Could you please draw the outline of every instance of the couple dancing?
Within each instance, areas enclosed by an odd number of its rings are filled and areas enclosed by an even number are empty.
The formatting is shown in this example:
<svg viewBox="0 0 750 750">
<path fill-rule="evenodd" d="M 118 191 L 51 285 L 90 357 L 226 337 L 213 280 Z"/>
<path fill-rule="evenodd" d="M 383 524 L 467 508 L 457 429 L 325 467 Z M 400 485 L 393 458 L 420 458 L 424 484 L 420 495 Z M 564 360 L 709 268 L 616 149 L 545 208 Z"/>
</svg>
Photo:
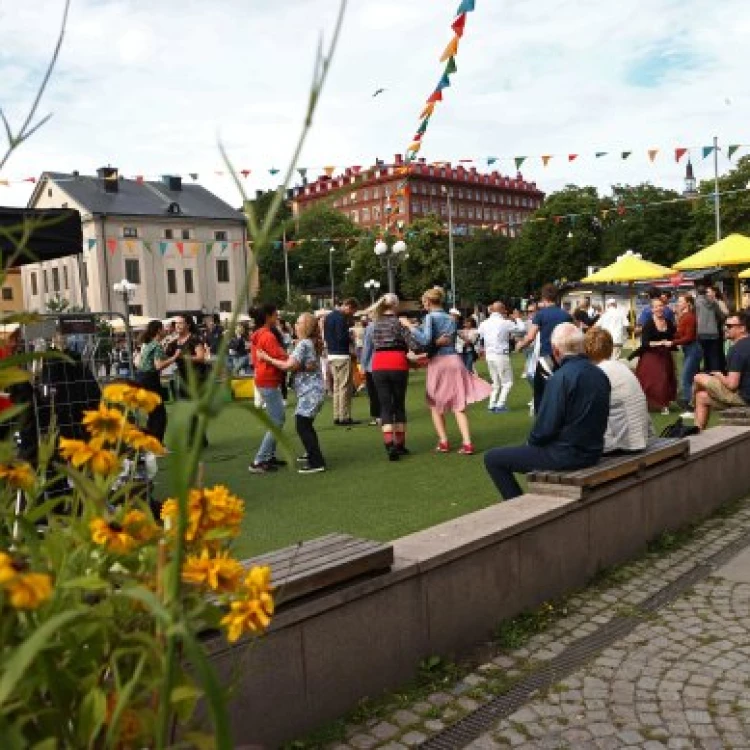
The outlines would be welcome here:
<svg viewBox="0 0 750 750">
<path fill-rule="evenodd" d="M 385 294 L 368 312 L 372 320 L 365 335 L 365 349 L 372 347 L 372 377 L 380 405 L 380 417 L 385 448 L 390 460 L 395 461 L 408 452 L 406 448 L 406 398 L 410 363 L 407 355 L 409 351 L 426 351 L 428 359 L 426 397 L 438 439 L 435 453 L 450 453 L 450 446 L 446 427 L 445 412 L 453 412 L 462 440 L 458 453 L 464 455 L 473 455 L 474 451 L 466 408 L 470 404 L 488 398 L 492 388 L 483 380 L 467 371 L 455 347 L 457 332 L 455 320 L 444 311 L 444 291 L 437 287 L 423 293 L 422 302 L 427 314 L 419 327 L 398 316 L 399 298 L 394 294 Z"/>
</svg>

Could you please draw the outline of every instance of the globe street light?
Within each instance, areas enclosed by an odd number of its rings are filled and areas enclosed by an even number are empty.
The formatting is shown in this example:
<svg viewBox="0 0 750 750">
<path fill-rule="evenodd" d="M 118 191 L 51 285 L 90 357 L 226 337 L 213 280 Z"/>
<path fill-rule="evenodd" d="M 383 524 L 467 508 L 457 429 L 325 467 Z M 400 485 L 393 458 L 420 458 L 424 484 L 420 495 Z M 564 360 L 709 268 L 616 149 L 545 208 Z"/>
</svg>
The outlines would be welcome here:
<svg viewBox="0 0 750 750">
<path fill-rule="evenodd" d="M 137 286 L 126 279 L 122 279 L 122 280 L 113 284 L 113 290 L 123 301 L 125 312 L 126 321 L 128 320 L 130 311 L 130 304 L 134 298 Z"/>
<path fill-rule="evenodd" d="M 375 244 L 374 251 L 383 266 L 387 269 L 388 289 L 390 293 L 395 293 L 395 271 L 398 264 L 407 257 L 407 244 L 402 240 L 397 240 L 390 248 L 385 241 L 381 239 Z"/>
<path fill-rule="evenodd" d="M 371 300 L 371 304 L 375 302 L 375 297 L 380 288 L 381 285 L 379 281 L 371 279 L 364 283 L 365 289 L 369 291 Z"/>
</svg>

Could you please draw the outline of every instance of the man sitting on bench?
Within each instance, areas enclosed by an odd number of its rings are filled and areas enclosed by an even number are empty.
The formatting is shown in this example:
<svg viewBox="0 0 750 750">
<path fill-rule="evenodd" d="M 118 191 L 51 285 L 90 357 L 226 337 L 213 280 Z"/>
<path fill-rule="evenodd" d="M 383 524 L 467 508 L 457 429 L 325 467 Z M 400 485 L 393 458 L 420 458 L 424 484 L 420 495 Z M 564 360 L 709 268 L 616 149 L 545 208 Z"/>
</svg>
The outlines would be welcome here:
<svg viewBox="0 0 750 750">
<path fill-rule="evenodd" d="M 750 312 L 744 310 L 738 313 L 729 315 L 725 323 L 726 338 L 733 342 L 727 358 L 727 376 L 720 372 L 702 373 L 695 376 L 694 383 L 695 413 L 695 424 L 701 431 L 706 428 L 712 409 L 722 410 L 734 407 L 744 407 L 750 405 L 750 319 Z"/>
<path fill-rule="evenodd" d="M 535 470 L 549 470 L 558 471 L 582 469 L 595 465 L 603 454 L 604 436 L 608 422 L 610 403 L 610 383 L 605 373 L 584 355 L 584 333 L 571 323 L 561 323 L 554 329 L 551 342 L 554 357 L 560 368 L 548 380 L 534 427 L 531 431 L 527 445 L 492 449 L 485 454 L 485 467 L 505 501 L 520 496 L 522 492 L 513 472 L 526 473 Z"/>
</svg>

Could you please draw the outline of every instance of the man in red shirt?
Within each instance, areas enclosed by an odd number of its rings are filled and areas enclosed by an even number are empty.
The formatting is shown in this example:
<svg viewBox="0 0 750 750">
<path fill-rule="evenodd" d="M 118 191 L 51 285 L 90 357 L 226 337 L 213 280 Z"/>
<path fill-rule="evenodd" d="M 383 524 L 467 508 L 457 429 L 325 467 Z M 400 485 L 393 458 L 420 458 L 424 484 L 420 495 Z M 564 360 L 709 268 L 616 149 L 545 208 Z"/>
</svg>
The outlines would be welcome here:
<svg viewBox="0 0 750 750">
<path fill-rule="evenodd" d="M 287 354 L 280 341 L 281 337 L 277 332 L 278 310 L 274 304 L 265 304 L 252 311 L 252 316 L 255 322 L 256 329 L 251 338 L 252 350 L 252 359 L 255 375 L 255 386 L 263 400 L 265 409 L 271 422 L 281 429 L 285 421 L 285 406 L 281 390 L 284 375 L 283 371 L 258 357 L 258 352 L 263 351 L 274 359 L 286 360 Z M 272 431 L 267 431 L 264 436 L 253 462 L 249 468 L 250 473 L 262 474 L 275 470 L 286 463 L 276 457 L 276 440 Z"/>
</svg>

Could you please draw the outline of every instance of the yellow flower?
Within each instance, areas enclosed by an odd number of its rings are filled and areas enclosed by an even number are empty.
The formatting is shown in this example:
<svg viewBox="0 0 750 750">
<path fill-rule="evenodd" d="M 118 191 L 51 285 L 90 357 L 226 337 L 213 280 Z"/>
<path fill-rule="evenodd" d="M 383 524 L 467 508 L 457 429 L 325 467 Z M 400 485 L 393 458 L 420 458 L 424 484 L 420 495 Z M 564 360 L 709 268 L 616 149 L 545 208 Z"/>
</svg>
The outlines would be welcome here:
<svg viewBox="0 0 750 750">
<path fill-rule="evenodd" d="M 271 572 L 269 566 L 253 567 L 245 580 L 246 596 L 231 602 L 229 613 L 220 621 L 227 629 L 227 637 L 230 642 L 236 642 L 244 632 L 261 633 L 269 626 L 274 610 L 274 605 L 270 580 Z"/>
<path fill-rule="evenodd" d="M 26 572 L 27 565 L 24 561 L 14 559 L 6 553 L 0 553 L 0 586 L 7 594 L 13 608 L 26 610 L 35 609 L 50 597 L 52 592 L 51 578 L 47 574 L 32 572 Z"/>
<path fill-rule="evenodd" d="M 33 469 L 29 463 L 18 461 L 13 461 L 8 463 L 0 463 L 0 480 L 5 480 L 12 489 L 30 490 L 34 485 L 36 477 Z"/>
<path fill-rule="evenodd" d="M 208 549 L 204 549 L 200 556 L 190 555 L 183 565 L 182 576 L 183 581 L 196 585 L 207 586 L 212 590 L 221 593 L 228 593 L 236 590 L 244 571 L 242 565 L 236 560 L 229 557 L 227 552 L 211 557 Z"/>
<path fill-rule="evenodd" d="M 149 413 L 155 409 L 162 401 L 159 395 L 147 390 L 123 383 L 115 383 L 107 386 L 103 389 L 102 395 L 105 401 L 123 405 L 130 409 L 144 411 L 142 412 Z"/>
<path fill-rule="evenodd" d="M 106 547 L 111 552 L 115 554 L 126 554 L 136 547 L 138 543 L 137 539 L 123 527 L 123 525 L 115 521 L 108 521 L 102 518 L 96 518 L 90 522 L 89 526 L 92 540 L 95 544 Z"/>
<path fill-rule="evenodd" d="M 234 534 L 238 533 L 244 512 L 244 501 L 234 495 L 224 485 L 218 485 L 213 488 L 204 490 L 206 502 L 206 512 L 212 526 L 217 527 L 232 527 Z"/>
<path fill-rule="evenodd" d="M 140 451 L 161 455 L 165 454 L 165 447 L 155 438 L 130 425 L 125 431 L 123 435 L 124 442 L 130 447 Z"/>
<path fill-rule="evenodd" d="M 200 490 L 194 489 L 190 491 L 188 501 L 188 523 L 185 535 L 185 539 L 190 542 L 199 540 L 206 533 L 213 530 L 224 529 L 234 536 L 238 534 L 244 511 L 244 502 L 239 498 L 231 494 L 227 488 L 218 484 L 215 488 Z M 178 515 L 178 502 L 174 499 L 169 499 L 162 505 L 161 516 L 164 521 L 169 523 L 171 530 L 176 527 Z"/>
<path fill-rule="evenodd" d="M 107 476 L 113 473 L 119 466 L 119 459 L 113 451 L 102 448 L 102 442 L 98 439 L 93 439 L 88 442 L 74 439 L 60 438 L 59 443 L 60 456 L 71 462 L 76 469 L 87 464 L 95 474 Z"/>
<path fill-rule="evenodd" d="M 135 509 L 126 512 L 122 522 L 122 526 L 125 532 L 134 538 L 137 542 L 144 543 L 149 541 L 158 535 L 160 531 L 147 514 L 140 510 Z"/>
<path fill-rule="evenodd" d="M 91 435 L 96 438 L 113 443 L 117 443 L 119 441 L 126 424 L 125 416 L 120 410 L 110 408 L 102 404 L 95 410 L 85 411 L 82 421 Z"/>
<path fill-rule="evenodd" d="M 0 551 L 0 587 L 8 581 L 15 577 L 19 573 L 14 566 L 14 560 L 7 554 Z"/>
</svg>

